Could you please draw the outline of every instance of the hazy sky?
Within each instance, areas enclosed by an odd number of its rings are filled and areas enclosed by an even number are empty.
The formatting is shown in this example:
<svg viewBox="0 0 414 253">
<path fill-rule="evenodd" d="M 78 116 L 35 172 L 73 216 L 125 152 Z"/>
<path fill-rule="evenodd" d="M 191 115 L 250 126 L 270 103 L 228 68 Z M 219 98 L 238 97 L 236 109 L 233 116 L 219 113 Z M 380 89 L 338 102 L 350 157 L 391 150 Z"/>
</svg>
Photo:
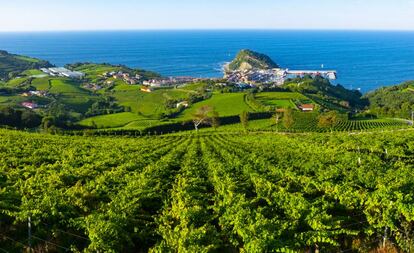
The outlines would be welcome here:
<svg viewBox="0 0 414 253">
<path fill-rule="evenodd" d="M 130 29 L 215 29 L 238 28 L 286 29 L 375 29 L 398 30 L 414 30 L 414 0 L 0 0 L 0 31 L 97 30 Z"/>
</svg>

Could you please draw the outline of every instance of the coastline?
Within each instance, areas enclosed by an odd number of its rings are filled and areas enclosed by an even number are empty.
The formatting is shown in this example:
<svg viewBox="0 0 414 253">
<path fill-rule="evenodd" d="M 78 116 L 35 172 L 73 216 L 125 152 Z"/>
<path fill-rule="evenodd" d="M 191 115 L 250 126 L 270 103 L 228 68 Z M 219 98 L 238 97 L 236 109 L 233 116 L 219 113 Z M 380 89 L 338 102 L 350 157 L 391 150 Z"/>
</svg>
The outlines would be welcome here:
<svg viewBox="0 0 414 253">
<path fill-rule="evenodd" d="M 322 64 L 328 69 L 336 69 L 341 77 L 335 82 L 347 88 L 360 89 L 365 93 L 382 86 L 394 85 L 414 78 L 414 58 L 410 56 L 414 50 L 414 31 L 391 31 L 291 30 L 152 30 L 96 31 L 91 33 L 79 31 L 62 32 L 0 33 L 0 43 L 4 49 L 12 53 L 31 56 L 47 60 L 58 66 L 76 62 L 87 62 L 120 64 L 135 68 L 145 69 L 158 72 L 165 76 L 221 77 L 224 65 L 232 59 L 239 49 L 250 48 L 268 55 L 284 67 L 292 69 L 319 69 Z M 390 65 L 389 58 L 393 59 Z"/>
</svg>

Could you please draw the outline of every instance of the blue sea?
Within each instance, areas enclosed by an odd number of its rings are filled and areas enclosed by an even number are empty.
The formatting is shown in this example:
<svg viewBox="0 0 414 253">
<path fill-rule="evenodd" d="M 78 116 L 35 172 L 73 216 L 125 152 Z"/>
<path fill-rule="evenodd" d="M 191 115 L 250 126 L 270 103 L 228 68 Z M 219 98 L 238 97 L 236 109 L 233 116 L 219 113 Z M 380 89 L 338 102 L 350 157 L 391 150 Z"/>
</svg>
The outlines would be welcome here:
<svg viewBox="0 0 414 253">
<path fill-rule="evenodd" d="M 336 82 L 348 88 L 356 89 L 360 88 L 364 93 L 380 86 L 397 84 L 407 80 L 414 80 L 414 32 L 340 31 L 287 31 L 265 30 L 227 30 L 214 31 L 117 31 L 95 32 L 55 32 L 33 33 L 0 33 L 0 49 L 6 50 L 12 53 L 21 54 L 48 60 L 57 66 L 78 62 L 91 62 L 119 64 L 156 71 L 167 76 L 221 77 L 223 64 L 231 60 L 239 50 L 247 48 L 267 54 L 283 67 L 291 69 L 321 69 L 338 70 L 339 78 Z"/>
</svg>

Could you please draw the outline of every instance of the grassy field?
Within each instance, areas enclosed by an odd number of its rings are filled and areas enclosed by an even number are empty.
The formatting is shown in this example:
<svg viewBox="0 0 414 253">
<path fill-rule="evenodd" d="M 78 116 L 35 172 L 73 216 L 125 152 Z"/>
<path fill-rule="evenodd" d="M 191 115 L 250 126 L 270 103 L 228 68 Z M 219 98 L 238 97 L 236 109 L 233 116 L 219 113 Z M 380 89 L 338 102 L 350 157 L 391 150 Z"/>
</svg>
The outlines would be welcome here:
<svg viewBox="0 0 414 253">
<path fill-rule="evenodd" d="M 122 127 L 122 129 L 129 130 L 143 130 L 149 127 L 157 126 L 170 123 L 172 122 L 168 121 L 150 120 L 147 119 L 145 120 L 141 120 L 133 121 Z"/>
<path fill-rule="evenodd" d="M 141 87 L 140 85 L 132 85 L 125 84 L 121 85 L 116 85 L 114 89 L 113 90 L 117 92 L 121 92 L 125 91 L 129 92 L 130 91 L 135 92 L 139 92 Z"/>
<path fill-rule="evenodd" d="M 134 121 L 141 120 L 145 120 L 145 118 L 135 113 L 128 112 L 125 112 L 121 113 L 106 115 L 97 116 L 85 119 L 79 122 L 79 124 L 83 126 L 87 126 L 91 127 L 94 123 L 100 128 L 109 128 L 122 127 Z"/>
<path fill-rule="evenodd" d="M 17 87 L 24 83 L 24 82 L 28 81 L 29 78 L 25 78 L 27 77 L 23 78 L 16 78 L 11 80 L 7 82 L 7 86 L 12 87 Z"/>
<path fill-rule="evenodd" d="M 205 105 L 213 106 L 218 113 L 221 117 L 226 116 L 238 115 L 244 111 L 254 111 L 246 104 L 244 99 L 245 93 L 227 93 L 221 94 L 217 93 L 212 96 L 212 98 L 206 100 L 195 104 L 181 114 L 179 118 L 186 120 L 191 118 L 198 108 Z"/>
<path fill-rule="evenodd" d="M 203 89 L 207 86 L 206 85 L 205 83 L 191 83 L 183 85 L 182 85 L 178 88 L 184 90 L 195 91 L 199 89 Z"/>
<path fill-rule="evenodd" d="M 0 96 L 0 103 L 4 103 L 9 101 L 11 99 L 8 97 L 4 96 Z"/>
<path fill-rule="evenodd" d="M 82 112 L 82 113 L 86 112 L 93 102 L 94 98 L 87 90 L 80 88 L 80 85 L 75 81 L 68 79 L 60 78 L 58 79 L 53 79 L 50 81 L 51 87 L 49 90 L 50 93 L 55 94 L 59 94 L 59 100 L 63 103 L 67 105 L 71 108 L 78 112 Z"/>
<path fill-rule="evenodd" d="M 300 93 L 296 92 L 260 92 L 262 93 L 258 93 L 256 97 L 258 98 L 271 99 L 279 99 L 283 100 L 292 99 L 304 100 L 308 99 L 306 96 Z"/>
<path fill-rule="evenodd" d="M 80 85 L 75 82 L 71 80 L 67 79 L 52 79 L 51 82 L 51 88 L 49 91 L 52 93 L 78 93 L 85 94 L 88 92 L 85 90 L 80 88 L 79 86 Z"/>
<path fill-rule="evenodd" d="M 302 94 L 294 92 L 261 92 L 263 93 L 258 93 L 255 97 L 257 101 L 265 106 L 274 106 L 284 108 L 290 108 L 295 109 L 297 108 L 294 102 L 295 101 L 300 101 L 303 103 L 311 103 L 312 101 Z"/>
<path fill-rule="evenodd" d="M 27 70 L 21 73 L 24 75 L 29 76 L 39 75 L 46 74 L 40 70 L 36 69 L 30 69 L 32 70 Z"/>
<path fill-rule="evenodd" d="M 138 97 L 137 110 L 144 115 L 149 116 L 157 115 L 165 112 L 166 110 L 163 103 L 169 99 L 186 99 L 188 96 L 188 92 L 181 91 L 173 89 L 160 89 L 154 91 L 150 93 L 140 92 L 138 93 Z"/>
<path fill-rule="evenodd" d="M 3 106 L 15 106 L 21 103 L 22 102 L 24 102 L 25 98 L 22 97 L 17 95 L 13 95 L 15 96 L 0 96 L 0 105 Z"/>
<path fill-rule="evenodd" d="M 149 119 L 145 117 L 135 113 L 127 112 L 114 114 L 106 115 L 102 115 L 89 118 L 83 120 L 78 123 L 83 126 L 91 127 L 95 125 L 99 128 L 112 128 L 130 130 L 142 130 L 146 128 L 171 123 L 171 121 L 162 121 L 154 119 Z"/>
<path fill-rule="evenodd" d="M 16 59 L 22 60 L 24 61 L 36 63 L 40 61 L 39 60 L 34 58 L 29 57 L 25 56 L 17 55 L 13 57 L 17 58 Z"/>
<path fill-rule="evenodd" d="M 122 68 L 120 67 L 113 66 L 98 64 L 85 64 L 75 69 L 76 71 L 80 71 L 88 75 L 97 76 L 97 75 L 101 75 L 106 72 L 118 71 Z"/>
<path fill-rule="evenodd" d="M 44 77 L 46 78 L 36 78 L 32 80 L 31 85 L 35 87 L 38 90 L 49 90 L 51 87 L 49 82 L 50 78 L 48 77 Z"/>
<path fill-rule="evenodd" d="M 267 106 L 275 106 L 279 108 L 290 108 L 295 109 L 297 108 L 295 104 L 291 101 L 293 100 L 276 99 L 270 100 L 264 100 L 260 99 L 258 101 Z"/>
<path fill-rule="evenodd" d="M 130 107 L 132 112 L 140 113 L 148 117 L 156 117 L 156 116 L 166 112 L 164 102 L 169 99 L 186 99 L 190 93 L 187 91 L 172 89 L 158 89 L 150 93 L 141 92 L 139 89 L 139 86 L 124 86 L 117 87 L 113 90 L 115 91 L 113 95 L 120 104 L 120 105 Z"/>
</svg>

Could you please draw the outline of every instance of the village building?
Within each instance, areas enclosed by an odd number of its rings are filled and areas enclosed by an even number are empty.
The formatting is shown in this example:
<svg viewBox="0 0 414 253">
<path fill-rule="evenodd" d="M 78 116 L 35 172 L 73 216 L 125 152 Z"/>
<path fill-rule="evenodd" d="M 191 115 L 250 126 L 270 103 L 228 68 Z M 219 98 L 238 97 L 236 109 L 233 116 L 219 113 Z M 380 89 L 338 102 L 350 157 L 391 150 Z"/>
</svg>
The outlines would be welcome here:
<svg viewBox="0 0 414 253">
<path fill-rule="evenodd" d="M 77 71 L 72 71 L 63 67 L 56 67 L 54 68 L 42 68 L 41 71 L 51 76 L 68 77 L 68 78 L 79 79 L 83 78 L 85 75 L 84 73 Z"/>
<path fill-rule="evenodd" d="M 152 88 L 148 86 L 142 86 L 140 90 L 143 92 L 147 92 L 148 93 L 152 92 Z"/>
<path fill-rule="evenodd" d="M 39 107 L 38 106 L 36 103 L 28 102 L 23 102 L 21 105 L 24 107 L 31 109 L 35 109 Z"/>
<path fill-rule="evenodd" d="M 45 97 L 49 94 L 48 93 L 47 91 L 27 91 L 29 92 L 25 92 L 21 94 L 21 96 L 25 97 L 36 96 L 41 97 Z"/>
<path fill-rule="evenodd" d="M 313 104 L 303 104 L 298 107 L 304 112 L 309 112 L 314 111 L 315 107 Z"/>
<path fill-rule="evenodd" d="M 83 87 L 87 89 L 94 90 L 94 91 L 101 90 L 103 87 L 100 85 L 93 83 L 88 83 L 87 85 L 86 83 Z"/>
<path fill-rule="evenodd" d="M 185 107 L 183 108 L 188 108 L 189 106 L 189 102 L 187 101 L 184 101 L 180 102 L 176 104 L 176 108 Z"/>
<path fill-rule="evenodd" d="M 29 91 L 29 94 L 33 96 L 44 97 L 45 97 L 49 94 L 48 93 L 47 91 Z"/>
</svg>

